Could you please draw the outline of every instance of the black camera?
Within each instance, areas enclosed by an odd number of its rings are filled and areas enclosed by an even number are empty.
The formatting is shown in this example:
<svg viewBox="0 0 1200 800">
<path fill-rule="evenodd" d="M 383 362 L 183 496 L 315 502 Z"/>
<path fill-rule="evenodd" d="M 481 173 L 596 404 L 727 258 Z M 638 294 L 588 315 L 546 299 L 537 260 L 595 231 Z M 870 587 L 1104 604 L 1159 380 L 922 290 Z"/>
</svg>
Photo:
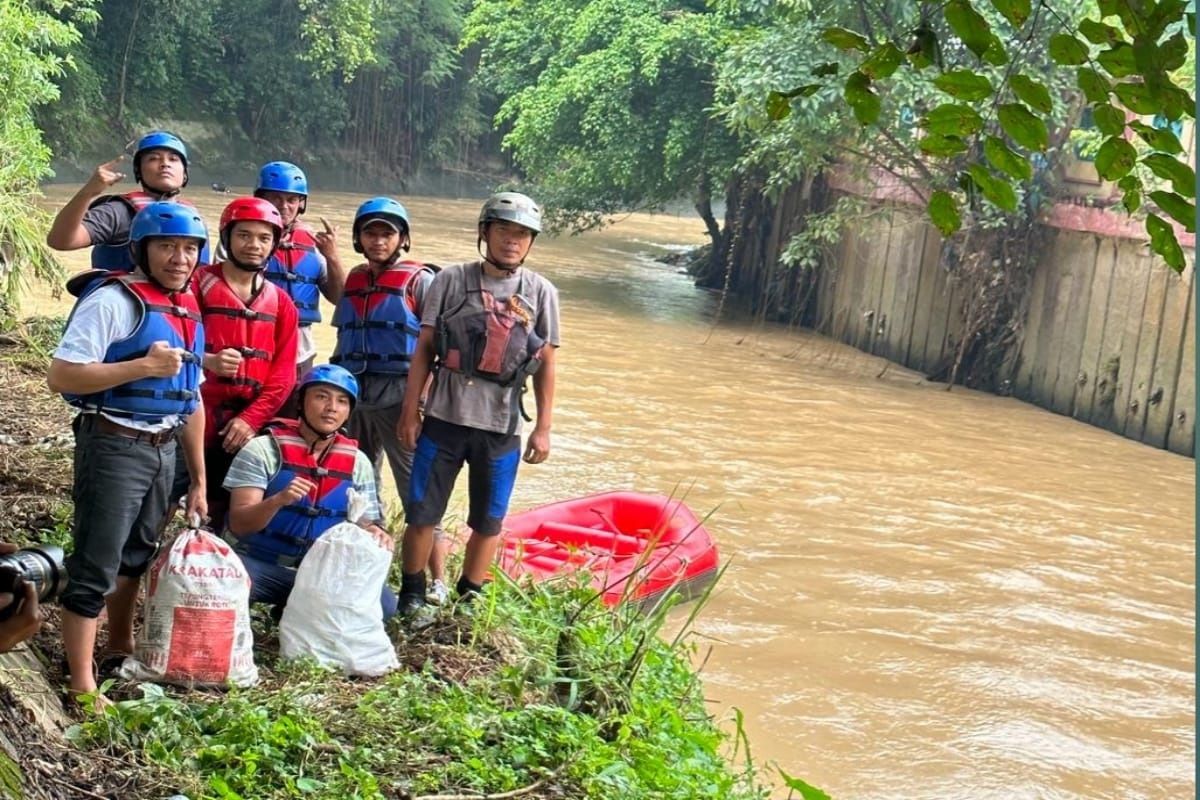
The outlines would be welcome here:
<svg viewBox="0 0 1200 800">
<path fill-rule="evenodd" d="M 5 607 L 0 609 L 0 621 L 8 619 L 18 610 L 22 599 L 25 584 L 34 584 L 40 602 L 52 602 L 59 596 L 67 581 L 67 575 L 64 564 L 64 553 L 61 548 L 53 545 L 25 548 L 13 553 L 0 555 L 0 593 L 11 593 L 14 599 Z"/>
</svg>

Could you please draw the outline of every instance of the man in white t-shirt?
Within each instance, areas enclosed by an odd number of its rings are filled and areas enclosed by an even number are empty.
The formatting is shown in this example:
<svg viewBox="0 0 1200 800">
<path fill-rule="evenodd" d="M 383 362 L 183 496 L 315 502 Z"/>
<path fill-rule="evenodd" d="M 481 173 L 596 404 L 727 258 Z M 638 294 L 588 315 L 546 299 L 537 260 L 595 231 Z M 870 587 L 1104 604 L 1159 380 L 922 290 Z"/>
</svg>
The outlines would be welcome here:
<svg viewBox="0 0 1200 800">
<path fill-rule="evenodd" d="M 84 272 L 68 286 L 80 295 L 49 368 L 48 385 L 82 411 L 75 420 L 73 551 L 66 562 L 70 580 L 61 598 L 63 639 L 70 671 L 69 691 L 76 696 L 97 690 L 93 661 L 99 613 L 108 607 L 108 654 L 116 661 L 133 651 L 133 620 L 140 579 L 155 552 L 173 478 L 177 438 L 183 445 L 192 482 L 187 497 L 187 513 L 203 517 L 207 512 L 202 444 L 204 421 L 199 392 L 204 339 L 197 303 L 188 286 L 207 236 L 205 225 L 193 209 L 172 202 L 147 204 L 133 219 L 129 236 L 135 268 L 131 273 Z"/>
</svg>

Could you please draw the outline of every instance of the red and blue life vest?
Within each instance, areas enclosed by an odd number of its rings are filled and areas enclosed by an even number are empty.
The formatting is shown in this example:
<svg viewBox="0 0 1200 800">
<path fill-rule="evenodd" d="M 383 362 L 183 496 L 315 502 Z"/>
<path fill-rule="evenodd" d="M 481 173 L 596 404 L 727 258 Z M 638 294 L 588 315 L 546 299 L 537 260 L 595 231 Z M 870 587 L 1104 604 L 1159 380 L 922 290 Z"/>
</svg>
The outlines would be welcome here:
<svg viewBox="0 0 1200 800">
<path fill-rule="evenodd" d="M 206 439 L 212 440 L 229 420 L 243 410 L 259 396 L 270 372 L 276 349 L 275 330 L 282 294 L 274 285 L 264 281 L 260 290 L 247 305 L 223 277 L 220 264 L 202 267 L 195 274 L 196 295 L 206 333 L 205 351 L 213 354 L 230 347 L 241 352 L 242 360 L 236 376 L 224 377 L 208 371 L 202 389 L 206 414 Z"/>
<path fill-rule="evenodd" d="M 185 418 L 198 408 L 201 362 L 204 343 L 204 332 L 196 299 L 188 289 L 169 294 L 139 271 L 130 273 L 108 274 L 89 283 L 81 294 L 81 300 L 104 285 L 118 284 L 128 291 L 139 305 L 140 321 L 133 333 L 125 339 L 112 343 L 105 352 L 104 363 L 119 363 L 143 357 L 155 341 L 166 341 L 170 346 L 185 350 L 182 367 L 175 376 L 142 378 L 92 395 L 63 394 L 68 403 L 83 410 L 101 411 L 110 416 L 155 423 L 172 414 Z"/>
<path fill-rule="evenodd" d="M 335 309 L 333 324 L 338 329 L 336 349 L 330 363 L 338 364 L 354 374 L 382 374 L 407 375 L 420 330 L 420 319 L 417 313 L 414 282 L 428 267 L 417 262 L 403 261 L 378 273 L 366 264 L 354 268 L 347 277 L 342 297 Z"/>
<path fill-rule="evenodd" d="M 262 531 L 240 540 L 238 550 L 253 558 L 295 566 L 317 539 L 333 526 L 347 521 L 349 489 L 353 488 L 353 474 L 358 450 L 356 441 L 338 433 L 319 459 L 315 457 L 310 446 L 301 435 L 298 420 L 275 420 L 268 430 L 280 454 L 281 464 L 279 471 L 268 484 L 264 496 L 269 497 L 281 492 L 298 476 L 314 482 L 315 488 L 306 497 L 279 510 Z"/>
<path fill-rule="evenodd" d="M 286 241 L 282 241 L 269 259 L 265 268 L 265 276 L 291 298 L 299 313 L 299 325 L 304 326 L 321 321 L 319 306 L 320 297 L 319 284 L 321 272 L 321 262 L 317 252 L 316 242 L 310 230 L 297 224 Z"/>
<path fill-rule="evenodd" d="M 131 272 L 135 266 L 130 248 L 128 228 L 118 241 L 94 245 L 91 254 L 91 265 L 93 269 L 120 272 Z M 135 191 L 120 195 L 105 195 L 92 202 L 88 208 L 93 208 L 108 202 L 122 202 L 130 211 L 130 219 L 146 206 L 163 198 L 142 191 Z M 206 242 L 197 263 L 203 265 L 211 262 L 210 251 Z M 194 208 L 193 204 L 186 200 L 176 196 L 170 201 Z"/>
</svg>

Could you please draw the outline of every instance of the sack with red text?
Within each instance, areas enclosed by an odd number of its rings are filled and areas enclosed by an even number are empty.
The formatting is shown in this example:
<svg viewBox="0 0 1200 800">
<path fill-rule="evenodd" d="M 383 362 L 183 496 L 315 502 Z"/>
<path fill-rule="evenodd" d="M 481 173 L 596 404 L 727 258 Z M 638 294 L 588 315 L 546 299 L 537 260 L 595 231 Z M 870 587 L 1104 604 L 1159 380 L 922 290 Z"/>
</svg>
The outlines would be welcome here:
<svg viewBox="0 0 1200 800">
<path fill-rule="evenodd" d="M 179 536 L 153 563 L 149 572 L 143 623 L 133 656 L 124 660 L 120 673 L 125 678 L 192 686 L 252 686 L 259 678 L 254 662 L 249 612 L 250 579 L 239 557 L 226 542 L 206 531 L 191 528 Z"/>
</svg>

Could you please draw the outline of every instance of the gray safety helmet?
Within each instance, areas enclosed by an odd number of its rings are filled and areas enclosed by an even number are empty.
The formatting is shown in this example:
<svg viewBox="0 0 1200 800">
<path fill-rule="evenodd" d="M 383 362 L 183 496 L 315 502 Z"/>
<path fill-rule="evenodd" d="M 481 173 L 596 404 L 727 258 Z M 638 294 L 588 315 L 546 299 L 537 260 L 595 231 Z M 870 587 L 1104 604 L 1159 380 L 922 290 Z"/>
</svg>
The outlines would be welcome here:
<svg viewBox="0 0 1200 800">
<path fill-rule="evenodd" d="M 536 234 L 542 231 L 542 213 L 540 207 L 527 195 L 514 192 L 500 192 L 489 197 L 482 206 L 479 217 L 479 225 L 498 220 L 513 222 L 531 230 Z"/>
</svg>

